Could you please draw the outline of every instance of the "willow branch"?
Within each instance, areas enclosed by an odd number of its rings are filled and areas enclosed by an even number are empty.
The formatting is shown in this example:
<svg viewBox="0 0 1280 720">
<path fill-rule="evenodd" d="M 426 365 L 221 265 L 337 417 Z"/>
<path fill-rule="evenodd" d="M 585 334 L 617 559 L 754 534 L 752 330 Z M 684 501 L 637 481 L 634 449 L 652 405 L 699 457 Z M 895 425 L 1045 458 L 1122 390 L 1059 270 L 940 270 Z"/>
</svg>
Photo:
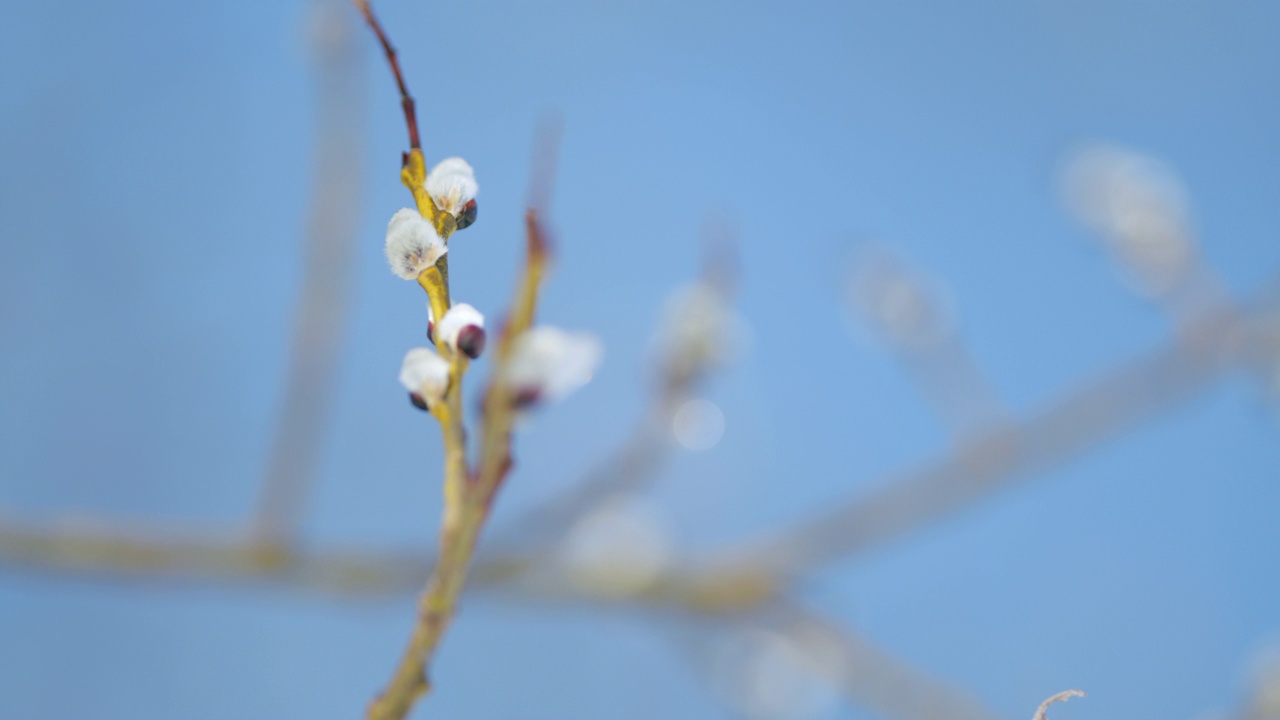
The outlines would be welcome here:
<svg viewBox="0 0 1280 720">
<path fill-rule="evenodd" d="M 955 438 L 963 439 L 1007 420 L 1008 412 L 997 391 L 978 365 L 966 344 L 955 320 L 956 316 L 936 286 L 890 249 L 868 243 L 854 253 L 848 285 L 850 305 L 862 322 L 897 358 L 925 400 Z"/>
<path fill-rule="evenodd" d="M 700 352 L 698 346 L 680 342 L 666 342 L 656 363 L 658 371 L 648 408 L 621 448 L 572 486 L 505 523 L 500 529 L 506 546 L 517 546 L 528 552 L 546 552 L 569 533 L 577 521 L 612 498 L 642 490 L 654 479 L 671 452 L 670 423 L 675 411 L 701 385 L 719 361 L 712 353 Z M 712 246 L 698 285 L 728 305 L 735 279 L 734 263 L 730 252 L 723 247 Z M 725 327 L 706 328 L 709 334 L 725 334 Z"/>
<path fill-rule="evenodd" d="M 281 578 L 282 585 L 339 593 L 402 594 L 420 586 L 431 564 L 428 554 L 381 551 L 295 553 L 286 555 L 288 562 L 256 563 L 245 558 L 262 549 L 236 540 L 187 539 L 160 531 L 142 532 L 133 527 L 103 530 L 100 522 L 84 528 L 65 524 L 38 526 L 0 519 L 0 563 L 37 571 L 52 570 L 126 578 L 189 578 L 214 582 Z M 1023 455 L 1016 465 L 987 463 L 987 474 L 978 473 L 983 459 L 1008 442 L 988 440 L 968 445 L 923 468 L 901 474 L 877 492 L 818 519 L 755 545 L 732 548 L 731 556 L 744 562 L 694 570 L 701 583 L 678 577 L 677 568 L 663 574 L 644 602 L 656 600 L 689 607 L 749 607 L 766 592 L 741 588 L 767 585 L 766 580 L 739 580 L 736 591 L 726 574 L 715 567 L 736 568 L 743 577 L 791 562 L 799 568 L 858 553 L 961 508 L 981 494 L 1012 483 L 1034 466 Z M 1193 343 L 1193 357 L 1219 357 L 1218 361 L 1187 362 L 1185 337 L 1086 386 L 1083 390 L 1033 416 L 1025 427 L 1005 429 L 998 437 L 1034 439 L 1070 431 L 1054 443 L 1040 442 L 1039 451 L 1083 451 L 1087 445 L 1187 400 L 1227 370 L 1243 365 L 1259 373 L 1272 372 L 1280 356 L 1280 278 L 1271 290 L 1244 311 L 1239 321 Z M 478 568 L 481 578 L 498 577 L 495 568 L 506 568 L 517 574 L 540 570 L 503 590 L 558 599 L 582 596 L 547 569 L 555 567 L 546 557 L 525 555 L 490 556 Z M 1089 397 L 1111 397 L 1106 414 L 1092 407 Z M 1107 426 L 1086 433 L 1072 428 L 1101 421 Z M 1138 383 L 1143 391 L 1135 395 L 1122 390 L 1126 383 Z M 1236 343 L 1233 328 L 1248 328 Z M 1048 464 L 1053 457 L 1041 456 L 1039 463 Z"/>
<path fill-rule="evenodd" d="M 108 580 L 204 585 L 257 586 L 356 598 L 401 598 L 421 589 L 434 568 L 432 553 L 410 550 L 332 547 L 290 552 L 246 541 L 241 533 L 228 529 L 202 532 L 94 521 L 39 523 L 0 518 L 0 566 L 38 573 L 54 573 Z M 667 570 L 642 592 L 626 596 L 600 594 L 558 575 L 559 567 L 554 556 L 525 553 L 493 554 L 472 564 L 467 587 L 509 598 L 560 605 L 587 604 L 596 606 L 665 608 L 710 613 L 756 608 L 772 596 L 771 589 L 751 585 L 736 567 L 733 575 L 694 565 L 676 565 Z"/>
<path fill-rule="evenodd" d="M 858 554 L 961 509 L 998 490 L 1058 464 L 1193 397 L 1226 370 L 1260 362 L 1260 345 L 1251 326 L 1280 310 L 1280 298 L 1270 292 L 1251 307 L 1239 311 L 1226 309 L 1183 332 L 1165 347 L 1094 380 L 1016 424 L 990 429 L 924 467 L 885 479 L 871 494 L 743 549 L 739 555 L 789 572 L 804 573 L 828 562 Z"/>
<path fill-rule="evenodd" d="M 402 107 L 408 132 L 410 150 L 417 150 L 421 148 L 414 101 L 403 78 L 396 51 L 392 45 L 373 11 L 369 0 L 352 0 L 354 4 L 376 36 L 384 52 L 400 94 Z"/>
<path fill-rule="evenodd" d="M 433 404 L 430 409 L 441 425 L 445 454 L 444 505 L 437 561 L 418 602 L 418 616 L 405 649 L 385 690 L 371 702 L 366 716 L 371 720 L 398 720 L 406 715 L 419 697 L 430 689 L 426 670 L 451 620 L 458 597 L 464 585 L 479 528 L 467 510 L 466 487 L 470 474 L 466 458 L 466 440 L 462 388 L 468 361 L 459 353 L 445 349 L 443 338 L 437 338 L 437 347 L 450 362 L 450 384 L 444 402 Z M 420 146 L 414 102 L 407 89 L 396 54 L 367 0 L 353 0 L 382 46 L 400 92 L 411 148 L 402 158 L 401 181 L 412 194 L 419 212 L 431 223 L 446 243 L 457 227 L 453 215 L 439 210 L 425 188 L 427 168 Z M 448 257 L 447 253 L 417 278 L 428 296 L 434 317 L 443 319 L 451 306 L 448 282 Z"/>
<path fill-rule="evenodd" d="M 473 476 L 461 479 L 451 476 L 446 478 L 446 511 L 441 533 L 439 557 L 419 603 L 419 615 L 408 644 L 387 688 L 369 707 L 368 720 L 399 720 L 405 716 L 419 697 L 430 689 L 427 671 L 443 637 L 451 623 L 467 579 L 478 538 L 487 520 L 494 496 L 510 465 L 510 434 L 514 416 L 514 401 L 504 379 L 506 366 L 510 360 L 514 341 L 531 323 L 546 256 L 547 244 L 534 212 L 530 211 L 527 219 L 529 252 L 524 275 L 498 343 L 494 380 L 486 396 L 483 440 L 479 471 Z M 440 419 L 446 430 L 446 443 L 450 442 L 449 426 L 458 420 L 461 409 L 455 389 L 451 394 L 447 416 Z M 447 462 L 451 474 L 456 466 Z M 447 456 L 455 449 L 446 447 Z"/>
<path fill-rule="evenodd" d="M 896 657 L 853 631 L 791 601 L 785 601 L 776 608 L 782 618 L 778 627 L 804 655 L 807 669 L 837 690 L 851 704 L 865 707 L 890 720 L 996 720 L 999 716 L 987 708 L 968 692 L 944 682 Z"/>
<path fill-rule="evenodd" d="M 243 534 L 228 529 L 199 533 L 171 528 L 144 528 L 100 521 L 39 523 L 0 519 L 0 564 L 32 572 L 51 572 L 105 579 L 186 584 L 259 585 L 341 596 L 374 597 L 401 597 L 421 588 L 433 561 L 425 552 L 382 549 L 330 548 L 293 552 L 245 540 Z M 487 585 L 522 569 L 525 559 L 495 557 L 477 572 L 479 581 Z"/>
<path fill-rule="evenodd" d="M 91 526 L 33 525 L 0 518 L 0 563 L 35 571 L 51 570 L 125 578 L 192 579 L 215 582 L 280 578 L 281 585 L 338 593 L 401 594 L 420 586 L 431 564 L 427 553 L 379 551 L 289 553 L 265 563 L 262 548 L 233 539 L 192 538 L 161 531 L 142 532 L 136 528 L 104 528 L 98 520 Z M 1280 361 L 1280 279 L 1274 289 L 1242 314 L 1241 324 L 1249 328 L 1237 344 L 1230 327 L 1194 343 L 1196 357 L 1220 357 L 1220 361 L 1187 362 L 1185 341 L 1177 341 L 1088 385 L 1085 389 L 1035 415 L 1025 428 L 1006 429 L 1000 437 L 1036 438 L 1100 420 L 1109 427 L 1084 434 L 1077 430 L 1054 443 L 1040 443 L 1040 451 L 1079 449 L 1190 398 L 1224 372 L 1241 364 L 1260 373 Z M 1007 463 L 988 467 L 988 474 L 981 474 L 984 444 L 971 444 L 919 470 L 908 471 L 876 493 L 759 544 L 732 549 L 732 556 L 745 562 L 721 566 L 746 571 L 792 562 L 801 568 L 861 552 L 965 506 L 974 492 L 992 491 L 1018 480 L 1016 472 L 1029 472 L 1031 465 L 1024 456 L 1016 467 Z M 700 567 L 692 573 L 704 577 L 700 585 L 677 577 L 677 569 L 664 574 L 648 597 L 683 606 L 748 608 L 763 592 L 734 590 L 723 572 Z M 504 555 L 487 558 L 478 568 L 481 578 L 499 577 L 498 567 L 519 574 L 539 567 L 539 573 L 505 589 L 553 598 L 582 597 L 558 577 L 541 571 L 553 566 L 544 557 Z M 1109 412 L 1083 411 L 1095 396 L 1113 396 Z M 1138 382 L 1145 390 L 1134 397 L 1121 390 L 1129 382 Z M 1004 444 L 987 439 L 987 453 Z M 934 504 L 926 501 L 935 490 L 940 497 Z M 1176 391 L 1169 397 L 1159 397 L 1159 392 Z M 954 485 L 964 486 L 965 491 L 947 489 Z M 740 580 L 739 589 L 753 583 Z"/>
<path fill-rule="evenodd" d="M 284 397 L 257 510 L 254 532 L 260 542 L 289 546 L 296 542 L 308 502 L 332 400 L 338 358 L 346 324 L 354 264 L 350 261 L 356 244 L 360 189 L 361 148 L 358 140 L 363 119 L 361 68 L 353 46 L 352 20 L 347 13 L 334 12 L 327 6 L 316 11 L 330 11 L 319 20 L 326 25 L 314 33 L 317 100 L 317 132 L 312 203 L 307 215 L 304 269 L 296 308 Z"/>
<path fill-rule="evenodd" d="M 549 239 L 536 210 L 531 208 L 526 213 L 526 234 L 527 256 L 526 265 L 507 318 L 498 337 L 493 380 L 485 396 L 483 408 L 483 432 L 478 471 L 471 490 L 478 503 L 489 503 L 512 464 L 511 449 L 511 432 L 516 416 L 517 401 L 507 379 L 507 370 L 510 364 L 517 339 L 531 327 L 549 252 Z"/>
<path fill-rule="evenodd" d="M 1033 716 L 1033 720 L 1046 720 L 1048 708 L 1055 703 L 1064 702 L 1073 697 L 1085 697 L 1085 692 L 1073 689 L 1060 692 L 1048 698 L 1039 705 Z"/>
</svg>

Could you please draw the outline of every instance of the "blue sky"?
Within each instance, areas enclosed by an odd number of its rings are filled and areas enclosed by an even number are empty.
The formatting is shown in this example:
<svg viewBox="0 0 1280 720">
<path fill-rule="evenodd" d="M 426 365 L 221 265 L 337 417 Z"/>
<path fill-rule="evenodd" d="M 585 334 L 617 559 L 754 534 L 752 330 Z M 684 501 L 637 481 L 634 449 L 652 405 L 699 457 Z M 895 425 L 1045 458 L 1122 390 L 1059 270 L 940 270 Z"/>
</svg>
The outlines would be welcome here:
<svg viewBox="0 0 1280 720">
<path fill-rule="evenodd" d="M 751 350 L 707 389 L 727 417 L 724 440 L 712 450 L 677 457 L 653 495 L 681 545 L 708 549 L 778 528 L 946 450 L 949 436 L 894 359 L 846 331 L 840 271 L 855 242 L 883 241 L 946 286 L 973 356 L 1014 413 L 1028 413 L 1093 375 L 1168 341 L 1169 320 L 1133 293 L 1059 200 L 1058 174 L 1071 148 L 1098 138 L 1162 158 L 1184 178 L 1203 253 L 1233 295 L 1247 299 L 1280 270 L 1278 7 L 1246 2 L 737 3 L 720 2 L 379 3 L 416 94 L 427 156 L 464 155 L 480 177 L 480 220 L 450 247 L 454 294 L 493 315 L 505 302 L 516 267 L 534 128 L 550 112 L 564 117 L 564 136 L 552 214 L 560 249 L 541 317 L 603 338 L 607 360 L 592 385 L 531 422 L 497 520 L 571 482 L 622 441 L 643 405 L 649 338 L 666 294 L 696 276 L 704 223 L 720 218 L 738 229 L 742 266 L 739 308 L 751 328 Z M 303 3 L 61 3 L 8 3 L 0 45 L 0 509 L 35 518 L 96 514 L 198 527 L 239 523 L 251 509 L 279 407 L 312 176 L 313 106 Z M 1280 462 L 1274 411 L 1246 376 L 1230 374 L 1160 418 L 963 513 L 818 574 L 807 599 L 911 661 L 968 688 L 1006 717 L 1026 716 L 1045 695 L 1079 685 L 1092 697 L 1056 710 L 1056 717 L 1190 718 L 1236 699 L 1253 656 L 1280 633 L 1280 583 L 1276 579 Z M 0 695 L 26 718 L 354 717 L 385 677 L 407 634 L 412 598 L 358 604 L 274 590 L 175 587 L 48 576 L 0 568 Z M 405 136 L 393 88 L 371 38 L 361 37 L 361 241 L 334 410 L 307 535 L 312 541 L 427 546 L 439 512 L 434 430 L 409 409 L 395 380 L 400 357 L 421 335 L 421 291 L 387 273 L 381 247 L 386 220 L 410 199 L 396 178 Z M 445 645 L 429 713 L 457 718 L 726 717 L 661 623 L 633 615 L 547 609 L 476 598 Z"/>
</svg>

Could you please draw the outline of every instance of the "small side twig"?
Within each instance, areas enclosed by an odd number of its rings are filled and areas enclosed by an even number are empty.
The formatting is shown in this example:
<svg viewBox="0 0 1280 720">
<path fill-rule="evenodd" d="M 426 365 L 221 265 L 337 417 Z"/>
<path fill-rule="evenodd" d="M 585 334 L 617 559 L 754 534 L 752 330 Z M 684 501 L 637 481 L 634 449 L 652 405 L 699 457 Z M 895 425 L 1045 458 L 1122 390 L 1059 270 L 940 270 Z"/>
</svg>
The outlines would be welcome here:
<svg viewBox="0 0 1280 720">
<path fill-rule="evenodd" d="M 1064 702 L 1073 697 L 1084 697 L 1087 695 L 1082 691 L 1073 689 L 1060 692 L 1048 698 L 1041 703 L 1033 716 L 1033 720 L 1046 720 L 1048 707 L 1058 702 Z"/>
<path fill-rule="evenodd" d="M 650 395 L 649 407 L 620 449 L 572 486 L 503 524 L 500 529 L 505 545 L 540 554 L 547 553 L 571 531 L 577 521 L 613 498 L 642 490 L 653 480 L 671 452 L 670 421 L 680 406 L 710 374 L 717 359 L 697 343 L 667 342 L 656 361 L 657 377 Z M 697 287 L 715 296 L 717 302 L 728 306 L 736 279 L 735 259 L 726 241 L 709 243 L 706 262 Z M 703 337 L 724 335 L 725 327 L 700 327 Z M 717 317 L 715 321 L 723 325 L 724 317 Z"/>
<path fill-rule="evenodd" d="M 781 604 L 783 619 L 782 630 L 795 640 L 800 647 L 811 648 L 806 659 L 810 670 L 827 681 L 851 704 L 864 706 L 891 720 L 996 720 L 999 716 L 987 708 L 968 692 L 953 686 L 895 657 L 866 638 L 788 599 Z"/>
<path fill-rule="evenodd" d="M 526 215 L 527 258 L 523 275 L 514 297 L 510 311 L 498 339 L 493 380 L 485 396 L 482 438 L 478 468 L 472 487 L 473 495 L 487 505 L 511 467 L 510 437 L 516 411 L 515 396 L 505 377 L 518 337 L 529 329 L 532 324 L 539 290 L 544 274 L 550 246 L 548 236 L 535 208 L 530 208 Z"/>
</svg>

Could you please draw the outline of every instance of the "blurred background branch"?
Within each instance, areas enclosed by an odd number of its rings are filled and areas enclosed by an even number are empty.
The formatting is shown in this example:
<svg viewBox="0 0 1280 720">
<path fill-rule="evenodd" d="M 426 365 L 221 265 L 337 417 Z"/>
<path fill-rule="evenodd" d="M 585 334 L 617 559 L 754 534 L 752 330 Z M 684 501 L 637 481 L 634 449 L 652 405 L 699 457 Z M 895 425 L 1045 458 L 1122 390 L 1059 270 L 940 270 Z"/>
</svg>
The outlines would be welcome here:
<svg viewBox="0 0 1280 720">
<path fill-rule="evenodd" d="M 311 0 L 308 34 L 315 96 L 312 184 L 303 254 L 304 267 L 297 300 L 278 422 L 252 530 L 259 541 L 284 550 L 298 541 L 330 422 L 338 366 L 345 339 L 352 291 L 358 234 L 357 225 L 363 193 L 365 94 L 361 45 L 345 4 L 331 0 Z"/>
<path fill-rule="evenodd" d="M 657 460 L 636 442 L 662 444 L 670 422 L 670 407 L 686 396 L 717 352 L 708 352 L 693 360 L 678 354 L 664 356 L 656 403 L 638 441 L 634 437 L 612 463 L 594 471 L 572 490 L 518 520 L 522 536 L 533 535 L 534 543 L 498 543 L 475 565 L 474 589 L 516 599 L 661 608 L 733 619 L 745 613 L 806 649 L 818 641 L 837 659 L 804 664 L 855 702 L 896 720 L 935 718 L 975 719 L 993 717 L 966 697 L 942 687 L 872 645 L 785 600 L 782 593 L 824 563 L 865 552 L 877 544 L 904 535 L 1003 488 L 1067 460 L 1194 395 L 1223 372 L 1280 361 L 1269 344 L 1280 316 L 1276 293 L 1268 291 L 1261 299 L 1202 321 L 1167 346 L 1103 375 L 1024 421 L 1003 426 L 961 444 L 951 454 L 918 470 L 894 476 L 869 496 L 760 542 L 722 549 L 709 561 L 675 560 L 642 569 L 627 566 L 627 555 L 602 555 L 589 567 L 566 566 L 561 547 L 571 527 L 620 493 L 639 492 L 653 476 Z M 416 592 L 430 569 L 430 554 L 422 551 L 322 550 L 283 554 L 245 538 L 174 534 L 131 527 L 107 528 L 96 522 L 46 527 L 11 519 L 0 521 L 0 561 L 33 571 L 48 570 L 112 577 L 265 585 L 354 596 L 393 596 Z M 681 313 L 683 318 L 701 318 L 698 337 L 721 337 L 726 296 L 715 295 L 716 314 Z M 624 584 L 598 582 L 592 573 L 629 578 Z M 706 278 L 692 292 L 722 292 Z"/>
<path fill-rule="evenodd" d="M 1277 307 L 1271 287 L 1242 313 L 1225 307 L 1201 320 L 1165 346 L 1087 382 L 1044 409 L 1028 414 L 1025 420 L 991 428 L 933 462 L 878 483 L 868 496 L 832 510 L 743 551 L 742 556 L 787 572 L 809 572 L 824 563 L 863 552 L 888 539 L 904 535 L 1018 481 L 1029 479 L 1190 399 L 1227 371 L 1239 371 L 1251 366 L 1274 367 L 1277 360 L 1269 346 L 1275 330 Z"/>
</svg>

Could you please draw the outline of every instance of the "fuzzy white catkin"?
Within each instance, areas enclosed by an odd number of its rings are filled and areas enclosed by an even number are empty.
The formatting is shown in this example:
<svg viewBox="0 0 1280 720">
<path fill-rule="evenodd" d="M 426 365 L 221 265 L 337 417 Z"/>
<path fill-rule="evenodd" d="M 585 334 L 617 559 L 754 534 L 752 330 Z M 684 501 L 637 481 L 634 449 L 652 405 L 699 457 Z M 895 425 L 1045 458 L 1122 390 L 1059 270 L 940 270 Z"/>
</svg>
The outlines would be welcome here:
<svg viewBox="0 0 1280 720">
<path fill-rule="evenodd" d="M 467 203 L 477 196 L 478 186 L 473 169 L 466 161 L 458 157 L 452 157 L 443 160 L 433 167 L 426 178 L 425 185 L 427 191 L 439 209 L 456 216 Z"/>
<path fill-rule="evenodd" d="M 518 391 L 534 391 L 543 399 L 554 399 L 569 393 L 590 381 L 602 358 L 604 348 L 595 336 L 584 333 L 571 333 L 551 326 L 541 326 L 529 330 L 517 340 L 507 372 L 507 381 Z"/>
<path fill-rule="evenodd" d="M 1194 262 L 1196 251 L 1185 190 L 1172 170 L 1159 161 L 1121 148 L 1099 146 L 1080 152 L 1066 169 L 1065 186 L 1069 203 L 1080 218 L 1103 235 L 1110 250 L 1138 283 L 1138 289 L 1145 294 L 1158 296 L 1172 290 L 1187 278 Z"/>
<path fill-rule="evenodd" d="M 1078 153 L 1068 166 L 1065 178 L 1069 201 L 1075 211 L 1087 222 L 1102 232 L 1123 236 L 1146 229 L 1146 225 L 1155 217 L 1172 226 L 1183 226 L 1187 221 L 1186 193 L 1175 173 L 1160 161 L 1122 148 L 1107 146 L 1094 146 Z"/>
<path fill-rule="evenodd" d="M 447 247 L 432 225 L 415 209 L 403 208 L 395 213 L 388 225 L 385 250 L 387 259 L 394 274 L 408 280 L 416 279 L 420 273 L 435 264 L 439 258 L 447 252 Z"/>
<path fill-rule="evenodd" d="M 440 401 L 448 389 L 450 368 L 449 363 L 432 350 L 420 347 L 409 350 L 405 355 L 399 377 L 400 382 L 411 393 L 418 394 L 429 403 Z"/>
<path fill-rule="evenodd" d="M 700 282 L 673 292 L 667 299 L 664 316 L 657 342 L 661 352 L 665 354 L 679 353 L 702 362 L 716 362 L 725 359 L 730 341 L 733 312 L 722 291 L 704 282 Z"/>
<path fill-rule="evenodd" d="M 456 350 L 459 333 L 467 326 L 484 327 L 484 316 L 471 305 L 464 303 L 458 303 L 451 307 L 440 322 L 436 324 L 434 332 L 447 346 Z"/>
</svg>

